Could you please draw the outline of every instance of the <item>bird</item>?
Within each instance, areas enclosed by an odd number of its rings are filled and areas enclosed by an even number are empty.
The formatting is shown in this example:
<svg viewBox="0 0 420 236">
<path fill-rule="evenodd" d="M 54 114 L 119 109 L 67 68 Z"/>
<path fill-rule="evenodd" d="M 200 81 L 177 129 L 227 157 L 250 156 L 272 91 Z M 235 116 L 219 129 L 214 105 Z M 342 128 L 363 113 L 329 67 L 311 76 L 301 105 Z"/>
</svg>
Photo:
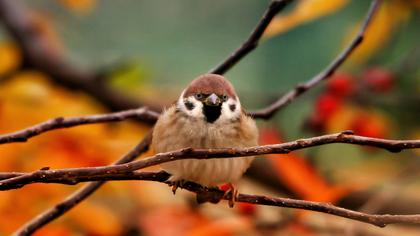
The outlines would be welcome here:
<svg viewBox="0 0 420 236">
<path fill-rule="evenodd" d="M 152 147 L 157 154 L 187 148 L 236 148 L 258 146 L 258 129 L 253 118 L 247 114 L 243 108 L 232 84 L 221 75 L 213 74 L 204 74 L 195 79 L 184 89 L 176 102 L 164 110 L 159 117 L 153 129 Z M 255 157 L 248 157 L 225 158 L 207 159 L 186 159 L 163 163 L 159 166 L 171 175 L 169 181 L 173 183 L 173 192 L 186 181 L 192 181 L 209 188 L 216 187 L 221 184 L 227 184 L 229 190 L 224 193 L 230 193 L 229 206 L 233 208 L 238 192 L 234 186 L 249 167 Z"/>
</svg>

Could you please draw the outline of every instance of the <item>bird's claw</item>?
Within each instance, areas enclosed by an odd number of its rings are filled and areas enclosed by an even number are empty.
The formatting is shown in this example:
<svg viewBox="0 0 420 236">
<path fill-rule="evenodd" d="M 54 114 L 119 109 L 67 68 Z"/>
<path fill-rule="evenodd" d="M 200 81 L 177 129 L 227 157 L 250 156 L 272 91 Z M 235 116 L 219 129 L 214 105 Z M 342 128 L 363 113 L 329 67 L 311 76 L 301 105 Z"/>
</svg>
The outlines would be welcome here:
<svg viewBox="0 0 420 236">
<path fill-rule="evenodd" d="M 228 201 L 228 204 L 230 208 L 234 208 L 233 207 L 237 199 L 238 195 L 238 191 L 233 184 L 229 183 L 228 185 L 228 189 L 225 192 L 223 196 L 224 199 L 225 197 Z"/>
<path fill-rule="evenodd" d="M 182 189 L 182 187 L 185 182 L 184 180 L 176 180 L 178 181 L 173 181 L 172 186 L 172 191 L 174 195 L 175 195 L 178 188 L 181 187 Z"/>
</svg>

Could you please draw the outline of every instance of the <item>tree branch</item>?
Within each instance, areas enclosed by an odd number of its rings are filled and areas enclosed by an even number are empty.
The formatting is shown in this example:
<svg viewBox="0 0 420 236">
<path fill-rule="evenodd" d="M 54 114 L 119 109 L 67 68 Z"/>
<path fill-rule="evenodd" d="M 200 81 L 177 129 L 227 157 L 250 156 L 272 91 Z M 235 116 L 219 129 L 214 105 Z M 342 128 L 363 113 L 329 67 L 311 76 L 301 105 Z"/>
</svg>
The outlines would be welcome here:
<svg viewBox="0 0 420 236">
<path fill-rule="evenodd" d="M 328 203 L 324 203 L 309 201 L 275 197 L 270 197 L 259 195 L 239 194 L 236 201 L 260 205 L 264 205 L 291 208 L 308 210 L 310 211 L 321 212 L 371 224 L 376 226 L 383 227 L 389 224 L 400 223 L 407 223 L 420 224 L 420 215 L 392 215 L 370 214 L 360 212 L 338 207 Z M 43 183 L 51 183 L 72 184 L 77 182 L 96 181 L 139 180 L 160 182 L 172 185 L 173 183 L 166 181 L 170 176 L 169 174 L 163 171 L 155 172 L 141 172 L 135 171 L 133 172 L 110 174 L 102 176 L 88 176 L 75 180 L 75 182 L 71 183 L 67 177 L 50 181 L 43 181 Z M 181 187 L 185 189 L 205 197 L 205 200 L 213 203 L 217 203 L 222 199 L 229 199 L 225 192 L 216 188 L 207 188 L 192 182 L 186 182 Z"/>
<path fill-rule="evenodd" d="M 87 92 L 111 109 L 116 110 L 127 109 L 141 106 L 138 102 L 119 93 L 111 89 L 100 79 L 101 75 L 83 70 L 74 66 L 50 49 L 47 42 L 28 13 L 19 0 L 0 0 L 0 19 L 5 23 L 6 27 L 11 34 L 20 45 L 24 56 L 25 66 L 37 69 L 45 73 L 56 82 L 70 88 L 75 88 Z M 257 46 L 259 40 L 266 27 L 273 17 L 291 1 L 278 0 L 272 2 L 262 18 L 246 42 L 221 64 L 209 72 L 214 73 L 223 74 L 233 66 Z M 26 224 L 15 233 L 19 235 L 25 235 L 33 232 L 44 225 L 63 214 L 91 194 L 105 182 L 95 182 L 83 188 L 69 197 L 63 202 L 48 210 Z M 273 114 L 284 105 L 277 102 L 267 108 L 253 113 L 255 118 L 262 118 L 266 119 Z M 40 134 L 35 131 L 29 131 L 30 134 L 16 132 L 12 135 L 18 135 L 15 140 L 2 142 L 13 142 L 22 141 L 35 135 Z M 13 172 L 13 173 L 0 174 L 0 179 L 11 180 L 24 177 L 27 174 Z M 328 72 L 328 67 L 325 71 L 327 77 L 334 72 L 337 67 L 349 56 L 344 54 L 342 61 L 335 61 L 336 65 L 330 68 L 331 72 Z M 60 124 L 49 124 L 50 128 L 41 127 L 41 133 L 47 131 L 58 128 L 70 127 L 71 121 L 69 121 L 69 126 L 60 126 Z M 292 98 L 287 98 L 287 93 L 283 99 L 286 99 L 285 104 L 289 102 L 302 93 L 299 85 L 295 90 L 297 91 L 295 95 L 288 95 Z M 398 151 L 407 148 L 403 147 L 390 145 L 381 146 L 383 145 L 376 146 L 394 151 Z M 150 140 L 144 141 L 143 145 L 146 150 Z M 150 116 L 146 120 L 153 121 L 155 114 Z M 47 121 L 53 123 L 60 123 L 61 118 L 56 121 Z M 104 121 L 88 121 L 87 123 L 106 122 Z M 414 141 L 408 145 L 417 145 L 416 141 Z M 316 85 L 317 81 L 314 85 L 310 85 L 306 90 Z M 122 163 L 129 160 L 127 159 L 117 162 Z M 114 119 L 108 121 L 117 121 L 118 117 Z M 370 144 L 365 144 L 355 143 L 362 145 L 372 145 Z M 357 42 L 354 47 L 355 47 L 361 42 Z M 267 111 L 267 115 L 261 112 Z M 103 117 L 104 120 L 110 117 Z M 373 146 L 379 143 L 374 142 Z M 41 170 L 47 173 L 48 170 Z M 377 4 L 377 0 L 372 4 Z M 373 10 L 371 10 L 371 15 L 373 15 Z M 271 107 L 271 111 L 266 110 Z M 129 152 L 126 157 L 131 155 Z M 354 49 L 353 47 L 348 54 Z M 127 116 L 120 119 L 128 118 Z M 74 126 L 79 124 L 74 123 Z M 367 25 L 368 21 L 364 24 Z"/>
<path fill-rule="evenodd" d="M 391 140 L 366 137 L 355 135 L 348 131 L 345 132 L 325 135 L 292 141 L 284 143 L 244 148 L 229 148 L 207 149 L 200 149 L 186 148 L 172 152 L 160 153 L 148 158 L 124 164 L 120 164 L 111 166 L 72 168 L 67 169 L 49 170 L 43 169 L 6 179 L 0 181 L 0 190 L 7 190 L 19 188 L 32 183 L 53 181 L 65 177 L 70 184 L 76 184 L 81 179 L 95 177 L 107 176 L 111 174 L 121 174 L 134 171 L 166 162 L 185 159 L 201 159 L 224 158 L 231 158 L 269 154 L 284 154 L 293 151 L 318 146 L 335 143 L 344 143 L 382 148 L 391 152 L 399 152 L 406 149 L 413 149 L 420 148 L 420 140 Z"/>
<path fill-rule="evenodd" d="M 15 142 L 26 142 L 30 138 L 55 129 L 66 128 L 83 125 L 90 124 L 110 122 L 115 122 L 122 121 L 128 119 L 135 119 L 150 123 L 154 123 L 157 119 L 159 113 L 152 111 L 147 108 L 143 107 L 142 108 L 127 110 L 119 112 L 97 115 L 84 116 L 71 118 L 67 118 L 59 117 L 52 119 L 46 121 L 25 129 L 15 132 L 7 134 L 0 135 L 0 144 Z"/>
<path fill-rule="evenodd" d="M 105 183 L 105 181 L 100 181 L 88 184 L 76 191 L 61 202 L 53 207 L 48 209 L 26 223 L 17 230 L 13 235 L 30 235 L 38 229 L 47 224 L 53 220 L 59 217 L 71 209 L 79 203 L 87 198 Z M 140 142 L 131 150 L 119 160 L 114 164 L 117 165 L 130 162 L 140 155 L 148 150 L 151 140 L 152 136 L 152 132 L 150 131 L 146 135 L 141 142 Z M 3 174 L 0 174 L 2 178 L 7 177 Z M 12 175 L 17 175 L 20 173 L 12 173 Z"/>
<path fill-rule="evenodd" d="M 292 2 L 292 0 L 273 0 L 270 4 L 260 20 L 255 28 L 251 33 L 247 40 L 221 63 L 217 66 L 209 71 L 208 73 L 219 74 L 223 74 L 225 73 L 250 52 L 258 46 L 258 43 L 264 32 L 267 27 L 274 17 L 278 13 L 285 8 L 288 4 Z"/>
<path fill-rule="evenodd" d="M 382 0 L 373 0 L 367 13 L 364 21 L 358 33 L 348 46 L 330 63 L 330 65 L 317 75 L 308 81 L 302 84 L 298 84 L 294 89 L 286 93 L 273 103 L 267 107 L 250 113 L 249 114 L 256 118 L 268 119 L 272 117 L 279 109 L 287 105 L 296 98 L 305 92 L 314 87 L 318 84 L 324 80 L 328 78 L 340 67 L 351 54 L 363 41 L 366 30 L 370 23 Z"/>
<path fill-rule="evenodd" d="M 0 0 L 0 18 L 3 22 L 8 30 L 22 48 L 24 57 L 25 65 L 29 67 L 33 67 L 45 73 L 56 82 L 71 88 L 77 88 L 90 94 L 112 110 L 128 109 L 141 106 L 137 102 L 129 98 L 124 97 L 120 94 L 113 91 L 102 83 L 98 84 L 94 82 L 102 81 L 97 73 L 92 73 L 76 68 L 61 57 L 50 50 L 47 42 L 30 17 L 27 11 L 19 0 Z M 91 184 L 75 193 L 56 206 L 46 211 L 26 224 L 15 233 L 19 235 L 32 232 L 68 211 L 78 203 L 87 197 L 103 184 L 103 182 Z M 31 127 L 39 132 L 24 131 L 11 134 L 9 137 L 2 136 L 5 142 L 23 141 L 33 136 L 46 131 L 58 128 L 59 125 L 49 124 L 47 129 L 41 124 L 41 131 L 38 130 L 39 127 Z M 237 59 L 228 59 L 229 67 L 215 73 L 223 74 L 253 48 L 242 50 L 242 56 L 234 57 Z M 251 37 L 261 37 L 263 30 L 259 33 L 256 30 Z M 265 23 L 260 23 L 259 25 L 265 24 L 264 29 L 274 16 L 270 16 L 271 19 Z M 53 123 L 58 123 L 60 119 L 49 122 Z M 280 7 L 277 12 L 281 10 Z"/>
</svg>

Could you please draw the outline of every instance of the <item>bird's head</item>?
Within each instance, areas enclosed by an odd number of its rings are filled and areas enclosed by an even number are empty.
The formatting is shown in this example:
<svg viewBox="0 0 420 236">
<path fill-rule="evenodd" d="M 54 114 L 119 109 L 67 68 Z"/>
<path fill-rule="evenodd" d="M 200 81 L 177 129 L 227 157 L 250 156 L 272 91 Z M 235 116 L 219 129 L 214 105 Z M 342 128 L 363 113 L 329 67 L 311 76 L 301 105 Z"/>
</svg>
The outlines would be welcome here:
<svg viewBox="0 0 420 236">
<path fill-rule="evenodd" d="M 187 88 L 182 93 L 177 103 L 177 108 L 188 116 L 196 118 L 200 118 L 210 123 L 219 122 L 231 121 L 239 118 L 241 113 L 241 107 L 240 102 L 231 83 L 222 76 L 214 74 L 206 74 L 200 76 L 191 82 Z"/>
</svg>

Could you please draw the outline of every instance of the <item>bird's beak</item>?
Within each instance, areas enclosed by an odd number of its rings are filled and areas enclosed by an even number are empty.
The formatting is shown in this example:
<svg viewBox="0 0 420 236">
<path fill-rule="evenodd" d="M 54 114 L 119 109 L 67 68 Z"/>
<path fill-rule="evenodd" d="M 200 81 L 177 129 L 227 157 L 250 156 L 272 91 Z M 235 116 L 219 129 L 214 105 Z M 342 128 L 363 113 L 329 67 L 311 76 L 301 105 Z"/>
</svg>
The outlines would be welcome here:
<svg viewBox="0 0 420 236">
<path fill-rule="evenodd" d="M 207 97 L 205 101 L 204 100 L 205 105 L 210 106 L 216 106 L 220 105 L 221 101 L 221 99 L 215 94 L 213 93 Z"/>
</svg>

